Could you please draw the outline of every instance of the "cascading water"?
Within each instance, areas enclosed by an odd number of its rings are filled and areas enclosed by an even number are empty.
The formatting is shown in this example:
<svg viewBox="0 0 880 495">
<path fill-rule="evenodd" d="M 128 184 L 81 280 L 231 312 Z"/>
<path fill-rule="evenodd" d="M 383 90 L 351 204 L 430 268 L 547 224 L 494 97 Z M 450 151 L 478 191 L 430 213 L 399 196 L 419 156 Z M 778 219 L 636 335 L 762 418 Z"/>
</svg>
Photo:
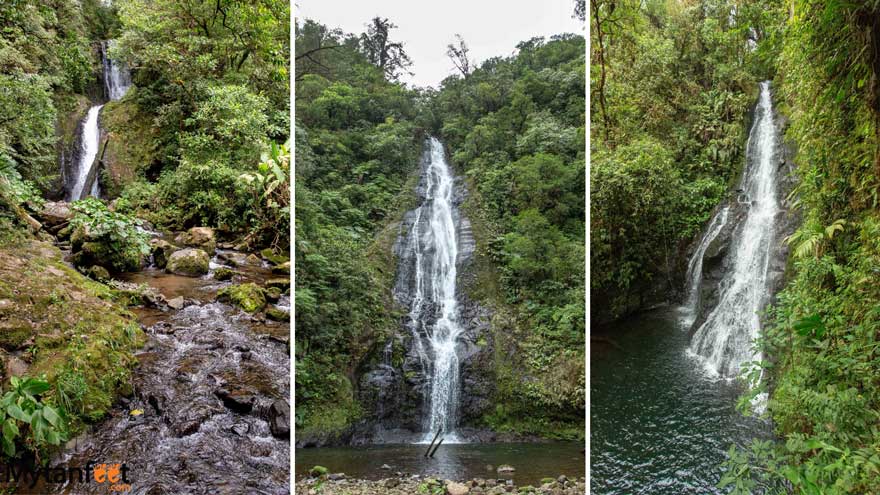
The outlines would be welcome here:
<svg viewBox="0 0 880 495">
<path fill-rule="evenodd" d="M 769 295 L 768 272 L 776 235 L 774 221 L 780 207 L 777 191 L 777 169 L 776 152 L 778 148 L 777 130 L 774 122 L 769 82 L 762 82 L 754 121 L 747 144 L 747 167 L 740 187 L 747 200 L 745 216 L 737 228 L 731 247 L 732 264 L 719 285 L 719 301 L 693 335 L 689 350 L 702 359 L 709 372 L 726 377 L 734 377 L 740 372 L 743 364 L 761 358 L 753 352 L 753 340 L 759 336 L 760 328 L 759 312 L 763 310 Z M 728 207 L 717 213 L 694 255 L 688 272 L 692 276 L 689 301 L 693 315 L 697 312 L 700 273 L 706 248 L 727 221 Z"/>
<path fill-rule="evenodd" d="M 727 223 L 729 210 L 729 207 L 724 207 L 713 217 L 705 234 L 702 238 L 689 262 L 686 274 L 686 279 L 688 282 L 688 298 L 685 307 L 685 315 L 684 319 L 685 325 L 689 327 L 693 324 L 698 312 L 699 304 L 699 292 L 702 275 L 703 256 L 711 243 L 716 239 L 718 235 Z"/>
<path fill-rule="evenodd" d="M 115 61 L 109 57 L 108 52 L 114 45 L 114 41 L 110 40 L 102 43 L 103 72 L 106 97 L 113 101 L 121 99 L 126 93 L 131 85 L 131 79 L 130 72 L 127 66 L 124 62 Z"/>
<path fill-rule="evenodd" d="M 442 429 L 446 443 L 457 441 L 454 431 L 456 423 L 459 388 L 459 358 L 456 347 L 458 339 L 462 332 L 456 295 L 457 262 L 459 251 L 455 220 L 457 216 L 453 202 L 454 180 L 445 158 L 443 145 L 436 138 L 430 138 L 428 159 L 422 178 L 424 196 L 422 204 L 415 210 L 412 228 L 405 238 L 400 263 L 410 269 L 401 269 L 401 277 L 407 279 L 408 294 L 404 295 L 409 305 L 408 326 L 413 335 L 414 347 L 430 380 L 430 390 L 425 392 L 430 410 L 422 422 L 428 442 L 438 430 Z"/>
<path fill-rule="evenodd" d="M 98 152 L 100 132 L 98 122 L 99 111 L 103 108 L 103 104 L 91 107 L 82 123 L 82 133 L 80 137 L 80 151 L 76 171 L 76 180 L 70 191 L 70 201 L 82 199 L 83 195 L 90 172 Z M 94 181 L 89 189 L 91 194 L 95 195 L 98 181 Z"/>
<path fill-rule="evenodd" d="M 93 170 L 100 146 L 99 142 L 100 138 L 99 115 L 104 103 L 91 107 L 81 125 L 80 148 L 74 174 L 75 180 L 69 189 L 69 200 L 73 201 L 81 199 L 87 195 L 98 196 L 100 192 L 95 170 Z M 101 44 L 105 96 L 112 101 L 121 99 L 131 86 L 130 74 L 126 65 L 110 59 L 107 52 L 112 45 L 112 40 Z"/>
</svg>

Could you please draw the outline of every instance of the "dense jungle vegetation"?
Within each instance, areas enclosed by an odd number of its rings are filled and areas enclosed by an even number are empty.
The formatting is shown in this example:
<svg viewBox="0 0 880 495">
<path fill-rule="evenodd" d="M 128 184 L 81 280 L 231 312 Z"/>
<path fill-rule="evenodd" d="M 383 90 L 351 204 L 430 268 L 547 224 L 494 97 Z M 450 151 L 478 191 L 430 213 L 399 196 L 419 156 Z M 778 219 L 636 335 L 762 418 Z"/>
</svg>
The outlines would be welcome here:
<svg viewBox="0 0 880 495">
<path fill-rule="evenodd" d="M 362 35 L 341 33 L 308 19 L 296 25 L 296 188 L 297 426 L 299 432 L 340 432 L 365 415 L 356 398 L 358 373 L 400 326 L 402 308 L 395 308 L 391 295 L 396 269 L 392 248 L 403 213 L 414 207 L 419 157 L 427 135 L 437 135 L 447 146 L 457 173 L 465 176 L 470 196 L 462 207 L 473 223 L 478 246 L 476 285 L 465 290 L 493 309 L 496 346 L 495 369 L 498 392 L 482 422 L 496 430 L 570 437 L 582 436 L 584 402 L 583 363 L 584 171 L 584 122 L 585 48 L 582 36 L 564 35 L 521 42 L 515 56 L 492 58 L 475 67 L 463 39 L 450 40 L 449 55 L 462 74 L 445 79 L 438 88 L 409 88 L 397 79 L 410 65 L 404 47 L 395 44 L 392 22 L 377 17 Z"/>
<path fill-rule="evenodd" d="M 817 494 L 872 493 L 880 492 L 880 444 L 877 340 L 880 328 L 880 287 L 877 269 L 880 258 L 880 218 L 878 212 L 880 81 L 880 7 L 874 2 L 845 3 L 798 0 L 791 2 L 592 2 L 592 241 L 593 302 L 608 301 L 612 317 L 626 312 L 626 302 L 665 271 L 662 267 L 680 244 L 691 240 L 743 162 L 744 126 L 756 81 L 772 78 L 777 108 L 791 121 L 784 137 L 794 144 L 798 185 L 791 196 L 803 221 L 797 232 L 787 240 L 791 248 L 786 287 L 766 316 L 760 346 L 767 357 L 764 383 L 740 402 L 745 410 L 752 395 L 769 391 L 768 411 L 779 440 L 755 443 L 749 450 L 731 449 L 721 486 L 739 493 L 794 493 Z"/>
<path fill-rule="evenodd" d="M 102 196 L 72 203 L 69 229 L 86 229 L 96 243 L 105 243 L 106 265 L 114 272 L 141 268 L 148 247 L 140 226 L 175 231 L 195 226 L 213 227 L 220 238 L 252 251 L 269 247 L 286 256 L 289 246 L 289 70 L 289 6 L 286 0 L 237 1 L 53 0 L 28 1 L 12 0 L 0 3 L 0 276 L 0 315 L 4 397 L 0 402 L 4 454 L 12 457 L 19 448 L 39 452 L 58 444 L 107 412 L 118 393 L 125 393 L 130 369 L 136 364 L 131 352 L 144 342 L 133 315 L 124 309 L 127 294 L 81 275 L 62 260 L 54 238 L 36 221 L 46 201 L 64 199 L 60 154 L 69 146 L 88 106 L 103 102 L 101 42 L 115 40 L 109 56 L 130 66 L 134 85 L 122 100 L 107 103 L 101 113 L 101 127 L 110 135 L 100 179 Z M 16 378 L 23 368 L 33 377 Z"/>
</svg>

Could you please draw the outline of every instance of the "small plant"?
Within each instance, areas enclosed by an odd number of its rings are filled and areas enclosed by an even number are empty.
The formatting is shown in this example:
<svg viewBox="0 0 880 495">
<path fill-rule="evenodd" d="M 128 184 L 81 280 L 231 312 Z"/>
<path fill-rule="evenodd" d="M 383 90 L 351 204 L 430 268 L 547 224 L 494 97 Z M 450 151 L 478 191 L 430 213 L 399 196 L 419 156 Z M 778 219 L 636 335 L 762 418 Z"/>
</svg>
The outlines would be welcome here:
<svg viewBox="0 0 880 495">
<path fill-rule="evenodd" d="M 43 402 L 42 395 L 52 387 L 45 379 L 33 378 L 20 378 L 13 375 L 10 379 L 11 388 L 0 400 L 0 421 L 2 432 L 0 436 L 3 453 L 10 458 L 16 455 L 16 440 L 20 441 L 27 448 L 36 452 L 45 446 L 58 446 L 67 437 L 66 426 L 58 410 Z"/>
<path fill-rule="evenodd" d="M 148 234 L 140 229 L 135 219 L 126 215 L 109 210 L 103 202 L 95 198 L 90 197 L 73 203 L 71 207 L 75 214 L 71 220 L 71 226 L 75 232 L 80 231 L 75 236 L 94 245 L 99 245 L 99 252 L 91 252 L 91 258 L 101 258 L 89 261 L 94 262 L 101 261 L 108 268 L 119 271 L 124 271 L 138 268 L 142 257 L 149 253 Z"/>
<path fill-rule="evenodd" d="M 281 247 L 287 243 L 286 235 L 288 230 L 278 227 L 289 224 L 290 208 L 290 156 L 289 143 L 279 146 L 272 141 L 267 154 L 262 156 L 257 169 L 239 176 L 239 187 L 243 188 L 252 198 L 256 219 L 255 226 L 246 239 L 251 244 L 259 244 L 266 242 L 273 247 Z"/>
</svg>

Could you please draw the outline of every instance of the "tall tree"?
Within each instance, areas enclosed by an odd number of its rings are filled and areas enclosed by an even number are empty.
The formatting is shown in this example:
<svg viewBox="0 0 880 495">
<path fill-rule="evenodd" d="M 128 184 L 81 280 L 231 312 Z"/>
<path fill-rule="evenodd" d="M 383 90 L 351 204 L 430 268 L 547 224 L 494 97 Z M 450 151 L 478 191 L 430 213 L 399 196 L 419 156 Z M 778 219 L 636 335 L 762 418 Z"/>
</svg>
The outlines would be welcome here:
<svg viewBox="0 0 880 495">
<path fill-rule="evenodd" d="M 371 62 L 380 68 L 389 80 L 397 80 L 402 73 L 413 74 L 405 70 L 413 64 L 404 50 L 403 43 L 391 41 L 389 36 L 391 30 L 398 27 L 386 18 L 374 17 L 368 27 L 367 32 L 362 35 L 362 46 L 364 53 Z"/>
<path fill-rule="evenodd" d="M 468 55 L 469 54 L 469 50 L 463 38 L 460 34 L 456 34 L 456 44 L 450 43 L 447 47 L 447 55 L 455 66 L 462 74 L 466 78 L 471 74 L 471 62 Z"/>
</svg>

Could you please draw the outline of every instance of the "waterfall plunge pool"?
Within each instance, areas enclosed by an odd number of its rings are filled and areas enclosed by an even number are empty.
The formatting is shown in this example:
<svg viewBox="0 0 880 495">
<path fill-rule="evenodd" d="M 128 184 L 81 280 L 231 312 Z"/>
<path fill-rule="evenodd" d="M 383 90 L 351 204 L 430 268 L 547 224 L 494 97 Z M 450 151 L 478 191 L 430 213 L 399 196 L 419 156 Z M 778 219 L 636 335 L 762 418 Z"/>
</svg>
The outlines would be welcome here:
<svg viewBox="0 0 880 495">
<path fill-rule="evenodd" d="M 518 485 L 539 485 L 542 478 L 564 475 L 569 478 L 580 478 L 585 476 L 585 458 L 583 442 L 448 444 L 443 442 L 432 459 L 423 458 L 427 446 L 419 444 L 375 445 L 363 447 L 337 447 L 299 448 L 295 450 L 295 472 L 297 480 L 307 476 L 310 469 L 317 464 L 326 467 L 333 473 L 344 473 L 349 477 L 374 480 L 395 476 L 397 472 L 457 480 L 477 478 L 499 478 L 511 479 Z M 512 465 L 517 470 L 511 474 L 500 475 L 495 470 L 502 464 Z M 391 469 L 382 469 L 382 465 L 389 465 Z"/>
<path fill-rule="evenodd" d="M 687 354 L 690 334 L 681 322 L 681 315 L 674 307 L 645 313 L 614 323 L 596 331 L 599 340 L 591 342 L 591 437 L 591 492 L 595 495 L 630 494 L 715 494 L 727 492 L 716 488 L 730 445 L 748 446 L 756 438 L 772 438 L 770 423 L 757 418 L 743 416 L 734 408 L 742 389 L 736 382 L 709 378 L 699 361 Z"/>
</svg>

